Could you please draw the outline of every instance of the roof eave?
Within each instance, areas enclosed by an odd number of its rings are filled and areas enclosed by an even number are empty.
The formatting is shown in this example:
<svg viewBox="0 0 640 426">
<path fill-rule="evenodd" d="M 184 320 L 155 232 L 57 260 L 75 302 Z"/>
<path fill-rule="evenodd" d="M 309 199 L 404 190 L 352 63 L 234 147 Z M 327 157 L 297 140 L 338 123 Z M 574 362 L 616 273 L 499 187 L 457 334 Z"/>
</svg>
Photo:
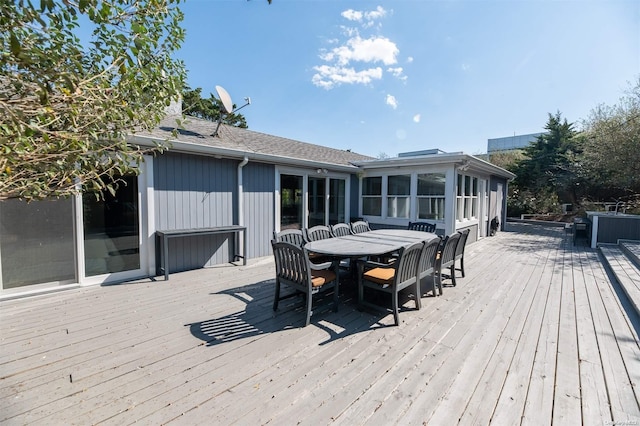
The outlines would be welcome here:
<svg viewBox="0 0 640 426">
<path fill-rule="evenodd" d="M 503 177 L 511 180 L 515 178 L 515 174 L 474 156 L 462 153 L 453 153 L 449 154 L 441 154 L 425 156 L 405 157 L 398 157 L 390 159 L 384 159 L 368 161 L 358 161 L 353 163 L 363 169 L 386 168 L 395 168 L 400 166 L 448 165 L 457 166 L 463 165 L 465 161 L 469 161 L 469 169 Z"/>
<path fill-rule="evenodd" d="M 357 173 L 358 167 L 354 165 L 348 165 L 317 161 L 274 155 L 252 152 L 244 150 L 236 150 L 228 148 L 215 147 L 210 145 L 179 141 L 174 139 L 168 139 L 164 140 L 150 136 L 136 135 L 129 135 L 128 142 L 142 146 L 156 146 L 157 144 L 168 145 L 168 151 L 173 152 L 186 153 L 241 160 L 245 157 L 251 161 L 263 162 L 272 164 L 313 168 L 326 168 L 332 171 L 352 173 Z"/>
</svg>

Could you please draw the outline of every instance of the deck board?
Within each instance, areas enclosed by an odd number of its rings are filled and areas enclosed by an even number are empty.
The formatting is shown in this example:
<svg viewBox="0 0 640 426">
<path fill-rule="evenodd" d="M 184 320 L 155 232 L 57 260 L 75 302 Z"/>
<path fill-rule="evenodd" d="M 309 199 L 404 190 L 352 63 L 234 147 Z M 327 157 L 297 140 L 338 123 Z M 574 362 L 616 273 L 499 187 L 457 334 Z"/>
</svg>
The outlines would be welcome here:
<svg viewBox="0 0 640 426">
<path fill-rule="evenodd" d="M 594 321 L 593 305 L 591 299 L 594 295 L 590 294 L 590 290 L 595 287 L 595 282 L 589 271 L 589 261 L 579 250 L 573 257 L 579 269 L 575 272 L 582 275 L 582 279 L 574 279 L 576 289 L 575 293 L 580 375 L 581 397 L 584 402 L 582 405 L 583 425 L 601 425 L 611 421 L 611 416 L 607 411 L 609 407 L 606 382 L 603 372 L 596 325 Z"/>
<path fill-rule="evenodd" d="M 640 374 L 639 320 L 618 297 L 625 295 L 611 280 L 594 249 L 574 245 L 563 229 L 525 224 L 508 224 L 508 230 L 468 246 L 465 260 L 466 278 L 459 278 L 457 287 L 446 286 L 442 297 L 424 297 L 419 312 L 406 294 L 398 328 L 389 314 L 358 310 L 354 302 L 355 286 L 345 279 L 338 313 L 325 307 L 314 309 L 311 326 L 302 327 L 304 316 L 301 298 L 286 299 L 274 315 L 271 307 L 273 295 L 273 265 L 271 259 L 252 260 L 245 266 L 218 267 L 172 274 L 170 282 L 142 280 L 120 285 L 80 288 L 33 298 L 3 301 L 0 305 L 0 424 L 281 424 L 550 424 L 640 422 L 639 388 Z"/>
<path fill-rule="evenodd" d="M 557 350 L 561 287 L 553 278 L 558 272 L 553 268 L 559 252 L 551 252 L 541 271 L 538 285 L 547 287 L 547 295 L 543 309 L 543 317 L 540 325 L 540 329 L 535 347 L 535 355 L 528 383 L 527 397 L 523 408 L 522 423 L 535 425 L 540 424 L 550 424 L 553 413 L 553 400 L 555 380 L 555 370 Z"/>
<path fill-rule="evenodd" d="M 560 308 L 558 335 L 564 337 L 558 339 L 558 349 L 554 397 L 553 423 L 562 424 L 582 424 L 578 354 L 575 303 L 575 291 L 571 263 L 571 252 L 565 252 L 563 257 Z"/>
</svg>

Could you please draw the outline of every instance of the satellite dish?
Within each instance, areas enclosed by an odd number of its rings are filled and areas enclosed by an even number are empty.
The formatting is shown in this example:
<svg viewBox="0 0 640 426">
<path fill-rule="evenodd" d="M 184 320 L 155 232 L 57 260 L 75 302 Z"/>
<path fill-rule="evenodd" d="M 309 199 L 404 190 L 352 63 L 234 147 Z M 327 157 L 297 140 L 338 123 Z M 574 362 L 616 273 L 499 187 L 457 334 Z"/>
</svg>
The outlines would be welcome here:
<svg viewBox="0 0 640 426">
<path fill-rule="evenodd" d="M 240 109 L 244 108 L 246 106 L 251 104 L 251 99 L 247 97 L 245 98 L 246 104 L 234 110 L 233 107 L 233 103 L 230 96 L 226 90 L 223 87 L 215 85 L 215 89 L 222 104 L 224 112 L 219 115 L 217 126 L 212 136 L 218 136 L 218 132 L 222 123 L 223 115 L 232 114 Z"/>
<path fill-rule="evenodd" d="M 226 90 L 223 87 L 215 85 L 215 89 L 226 113 L 229 114 L 233 112 L 233 104 L 230 96 Z"/>
</svg>

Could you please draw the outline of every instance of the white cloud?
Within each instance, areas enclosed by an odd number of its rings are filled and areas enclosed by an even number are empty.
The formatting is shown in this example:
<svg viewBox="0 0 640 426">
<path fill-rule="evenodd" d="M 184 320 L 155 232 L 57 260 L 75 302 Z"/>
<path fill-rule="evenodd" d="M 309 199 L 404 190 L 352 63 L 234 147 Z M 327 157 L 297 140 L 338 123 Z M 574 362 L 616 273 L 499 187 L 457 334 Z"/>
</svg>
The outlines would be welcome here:
<svg viewBox="0 0 640 426">
<path fill-rule="evenodd" d="M 468 64 L 464 63 L 461 65 L 461 69 L 464 71 L 467 71 L 472 67 Z"/>
<path fill-rule="evenodd" d="M 389 68 L 388 67 L 387 72 L 391 73 L 393 76 L 403 81 L 407 81 L 407 76 L 403 74 L 403 68 L 401 67 L 397 67 L 395 68 Z"/>
<path fill-rule="evenodd" d="M 393 95 L 387 94 L 386 99 L 386 104 L 392 107 L 394 110 L 397 109 L 398 105 L 398 103 L 396 99 Z"/>
<path fill-rule="evenodd" d="M 342 33 L 349 37 L 349 38 L 354 37 L 359 35 L 359 31 L 358 29 L 353 27 L 341 26 Z M 336 42 L 339 42 L 337 39 Z"/>
<path fill-rule="evenodd" d="M 338 66 L 321 65 L 313 68 L 317 72 L 312 78 L 312 83 L 317 86 L 322 88 L 329 89 L 342 84 L 369 84 L 374 80 L 378 80 L 382 78 L 382 69 L 379 67 L 357 71 L 353 68 Z"/>
<path fill-rule="evenodd" d="M 384 37 L 374 37 L 367 39 L 363 39 L 359 35 L 348 40 L 344 45 L 334 48 L 327 52 L 320 55 L 320 58 L 328 62 L 336 62 L 340 65 L 348 65 L 351 61 L 370 62 L 383 62 L 386 66 L 397 63 L 396 57 L 399 51 L 395 43 Z"/>
<path fill-rule="evenodd" d="M 356 11 L 352 9 L 348 9 L 348 10 L 342 12 L 341 15 L 348 20 L 353 21 L 361 21 L 362 19 L 364 14 L 360 11 Z"/>
<path fill-rule="evenodd" d="M 379 5 L 375 10 L 367 11 L 360 11 L 349 9 L 342 12 L 341 16 L 349 21 L 359 23 L 362 30 L 371 33 L 375 31 L 376 34 L 362 36 L 358 28 L 346 26 L 341 27 L 343 39 L 336 42 L 333 38 L 328 44 L 334 46 L 329 49 L 320 49 L 319 58 L 325 63 L 312 67 L 316 72 L 312 78 L 312 84 L 327 89 L 331 89 L 342 84 L 370 84 L 372 81 L 382 79 L 382 68 L 373 64 L 382 64 L 388 67 L 387 71 L 397 78 L 406 80 L 401 67 L 390 67 L 398 62 L 399 49 L 395 42 L 380 34 L 379 30 L 367 30 L 377 21 L 387 16 L 388 12 Z"/>
<path fill-rule="evenodd" d="M 381 6 L 377 6 L 376 10 L 370 11 L 358 11 L 351 9 L 346 10 L 341 13 L 341 16 L 350 21 L 354 21 L 360 23 L 366 28 L 370 27 L 374 25 L 376 20 L 379 20 L 387 15 L 387 11 Z"/>
<path fill-rule="evenodd" d="M 417 114 L 413 116 L 413 120 L 415 123 L 419 123 L 421 119 L 421 114 Z"/>
<path fill-rule="evenodd" d="M 376 10 L 375 11 L 365 12 L 364 14 L 367 20 L 371 21 L 385 17 L 387 15 L 387 11 L 383 8 L 381 6 L 377 6 Z"/>
<path fill-rule="evenodd" d="M 411 56 L 410 55 L 407 59 L 407 63 L 412 63 L 414 60 L 415 59 Z"/>
</svg>

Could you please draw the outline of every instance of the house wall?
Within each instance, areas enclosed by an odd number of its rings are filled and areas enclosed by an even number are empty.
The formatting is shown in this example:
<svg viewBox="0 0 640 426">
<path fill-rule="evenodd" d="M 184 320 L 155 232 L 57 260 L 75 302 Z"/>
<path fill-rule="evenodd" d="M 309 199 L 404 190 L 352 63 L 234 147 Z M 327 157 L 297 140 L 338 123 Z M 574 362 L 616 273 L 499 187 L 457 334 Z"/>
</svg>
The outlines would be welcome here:
<svg viewBox="0 0 640 426">
<path fill-rule="evenodd" d="M 237 168 L 240 161 L 174 153 L 168 153 L 154 158 L 154 193 L 155 227 L 159 230 L 198 228 L 233 225 L 238 223 L 238 187 Z M 275 184 L 273 166 L 250 162 L 243 169 L 243 191 L 244 213 L 243 223 L 247 228 L 247 259 L 269 254 L 269 240 L 273 231 L 274 215 L 273 193 Z M 174 272 L 215 265 L 232 261 L 235 250 L 231 235 L 208 235 L 169 239 L 169 269 Z M 156 260 L 159 254 L 156 249 Z"/>
<path fill-rule="evenodd" d="M 480 237 L 487 235 L 488 224 L 485 218 L 488 210 L 491 218 L 495 216 L 497 210 L 495 206 L 499 199 L 497 192 L 498 183 L 501 182 L 505 191 L 507 180 L 494 177 L 482 171 L 472 170 L 458 170 L 455 163 L 443 163 L 438 165 L 398 167 L 391 171 L 385 168 L 376 169 L 372 168 L 367 169 L 367 176 L 388 176 L 401 174 L 440 173 L 445 174 L 444 206 L 445 216 L 440 220 L 427 220 L 437 224 L 437 234 L 446 235 L 469 227 L 470 231 L 469 243 L 475 241 Z M 478 180 L 478 206 L 477 217 L 458 218 L 458 187 L 458 175 L 465 177 L 470 177 Z M 415 184 L 411 196 L 411 212 L 408 218 L 394 218 L 384 217 L 384 200 L 383 204 L 383 217 L 365 216 L 373 229 L 386 228 L 406 228 L 408 222 L 421 220 L 417 216 L 417 200 Z M 491 216 L 491 200 L 485 211 L 486 202 L 484 196 L 485 181 L 488 188 L 493 188 L 493 216 Z M 502 198 L 503 204 L 507 197 L 505 193 Z M 358 185 L 358 197 L 361 192 Z M 384 182 L 382 192 L 385 193 Z M 491 180 L 495 180 L 492 185 Z"/>
<path fill-rule="evenodd" d="M 476 224 L 471 226 L 460 228 L 456 231 L 462 231 L 466 229 L 470 229 L 469 235 L 468 235 L 466 244 L 470 244 L 476 242 L 478 239 L 478 224 Z"/>
<path fill-rule="evenodd" d="M 350 220 L 354 221 L 359 218 L 359 211 L 360 187 L 361 182 L 357 175 L 351 175 L 350 194 L 350 216 L 351 216 Z"/>
<path fill-rule="evenodd" d="M 247 228 L 247 258 L 253 258 L 271 255 L 271 241 L 275 227 L 275 174 L 273 165 L 249 162 L 243 169 L 243 191 L 244 213 L 243 223 Z"/>
<path fill-rule="evenodd" d="M 500 230 L 504 230 L 504 226 L 506 222 L 507 214 L 507 187 L 508 183 L 507 179 L 492 175 L 490 178 L 489 201 L 489 216 L 488 218 L 489 224 L 495 216 L 498 216 L 500 221 Z M 502 190 L 499 191 L 501 185 Z"/>
</svg>

